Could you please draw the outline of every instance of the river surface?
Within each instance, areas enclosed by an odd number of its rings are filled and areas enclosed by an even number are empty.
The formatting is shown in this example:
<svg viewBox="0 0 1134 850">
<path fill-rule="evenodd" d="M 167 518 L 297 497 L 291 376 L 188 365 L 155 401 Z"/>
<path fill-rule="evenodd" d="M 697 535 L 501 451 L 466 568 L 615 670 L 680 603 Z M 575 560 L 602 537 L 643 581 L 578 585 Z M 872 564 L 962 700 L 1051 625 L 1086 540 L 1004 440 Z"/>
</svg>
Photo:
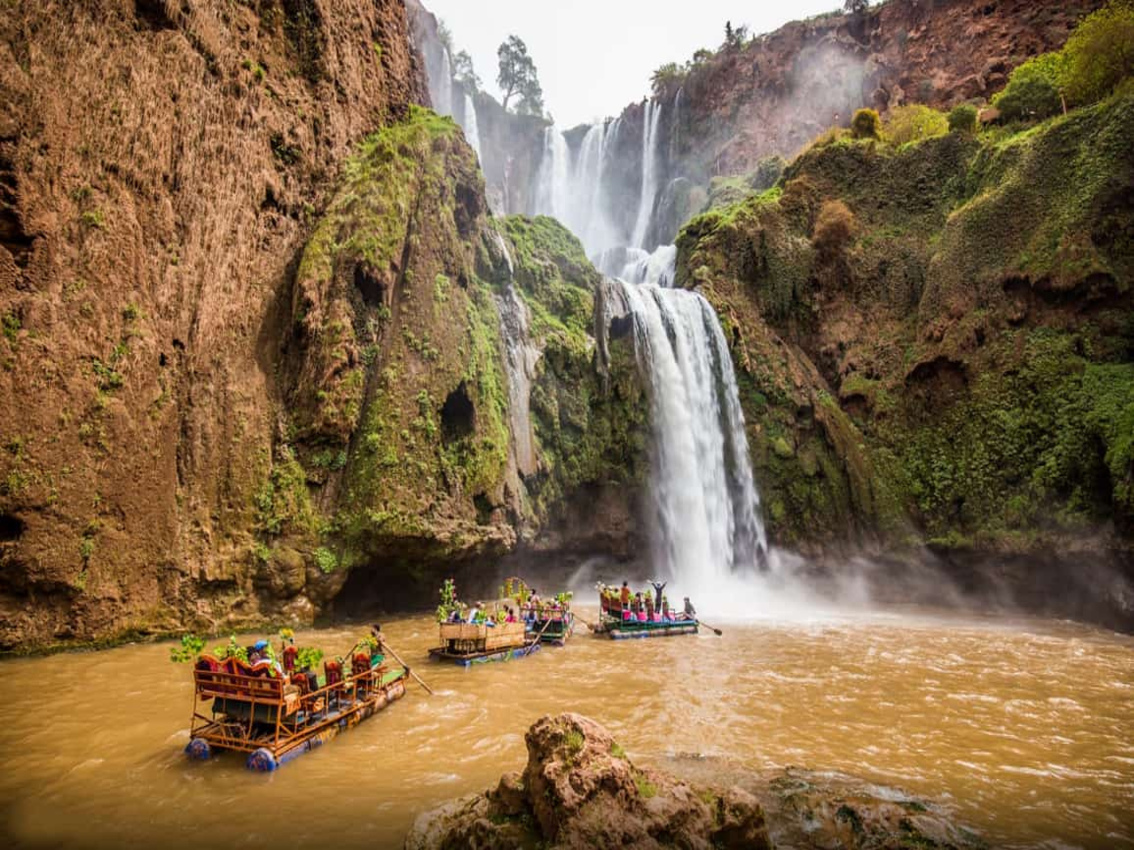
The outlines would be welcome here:
<svg viewBox="0 0 1134 850">
<path fill-rule="evenodd" d="M 426 617 L 384 623 L 388 640 L 440 694 L 431 698 L 417 687 L 385 712 L 271 775 L 250 774 L 238 756 L 191 764 L 184 759 L 192 694 L 189 668 L 168 662 L 169 643 L 2 662 L 0 672 L 0 820 L 8 847 L 399 847 L 417 813 L 460 795 L 481 791 L 526 761 L 523 733 L 542 714 L 579 711 L 609 726 L 633 759 L 645 762 L 687 752 L 722 757 L 761 771 L 787 765 L 849 773 L 941 803 L 995 846 L 1134 847 L 1134 639 L 1065 622 L 947 617 L 914 612 L 817 618 L 802 622 L 725 625 L 725 635 L 617 643 L 580 634 L 564 649 L 546 648 L 527 659 L 465 670 L 424 661 L 437 629 Z M 298 634 L 297 641 L 343 653 L 359 631 L 339 629 Z"/>
</svg>

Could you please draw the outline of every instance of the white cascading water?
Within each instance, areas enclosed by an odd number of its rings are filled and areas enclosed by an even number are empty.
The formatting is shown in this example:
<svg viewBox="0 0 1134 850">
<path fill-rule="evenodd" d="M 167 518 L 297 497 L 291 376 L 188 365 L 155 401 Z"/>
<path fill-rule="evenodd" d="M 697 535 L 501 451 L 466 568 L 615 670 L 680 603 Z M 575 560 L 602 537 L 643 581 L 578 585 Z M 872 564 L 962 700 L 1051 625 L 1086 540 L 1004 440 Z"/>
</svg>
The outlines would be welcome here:
<svg viewBox="0 0 1134 850">
<path fill-rule="evenodd" d="M 448 116 L 453 116 L 452 87 L 452 77 L 451 64 L 448 50 L 443 48 L 441 52 L 437 77 L 436 90 L 430 92 L 434 102 L 434 111 L 441 115 Z"/>
<path fill-rule="evenodd" d="M 570 228 L 567 214 L 569 206 L 570 180 L 570 154 L 567 142 L 562 133 L 556 127 L 549 127 L 544 132 L 544 147 L 541 164 L 537 179 L 535 209 L 536 214 L 548 215 L 555 218 Z"/>
<path fill-rule="evenodd" d="M 654 512 L 655 568 L 691 589 L 723 588 L 738 576 L 763 569 L 767 548 L 758 494 L 752 475 L 745 429 L 733 364 L 715 310 L 697 293 L 617 281 L 634 321 L 635 343 L 640 365 L 648 380 L 654 441 L 652 494 Z"/>
<path fill-rule="evenodd" d="M 648 233 L 657 193 L 657 174 L 659 141 L 658 128 L 662 110 L 661 105 L 649 100 L 644 107 L 641 187 L 637 217 L 631 240 L 631 248 L 647 249 L 645 243 Z"/>
<path fill-rule="evenodd" d="M 619 276 L 625 282 L 633 284 L 653 283 L 664 288 L 669 288 L 675 285 L 677 249 L 675 244 L 659 246 L 652 254 L 635 248 L 627 252 L 627 261 Z"/>
<path fill-rule="evenodd" d="M 465 93 L 464 98 L 462 127 L 467 141 L 477 155 L 478 160 L 482 160 L 482 155 L 477 114 L 474 100 L 470 94 Z"/>
<path fill-rule="evenodd" d="M 489 236 L 506 261 L 508 272 L 508 279 L 502 293 L 495 296 L 500 319 L 509 394 L 509 418 L 517 473 L 525 478 L 538 472 L 538 457 L 536 452 L 530 413 L 531 386 L 541 354 L 540 350 L 532 344 L 529 334 L 530 318 L 527 306 L 517 290 L 513 279 L 514 271 L 513 261 L 507 244 L 499 232 L 491 230 Z"/>
<path fill-rule="evenodd" d="M 574 157 L 562 132 L 553 127 L 545 130 L 543 156 L 538 174 L 534 209 L 536 213 L 555 217 L 579 237 L 592 258 L 606 250 L 622 243 L 625 239 L 610 222 L 605 183 L 610 149 L 618 136 L 621 120 L 597 122 L 588 128 Z"/>
</svg>

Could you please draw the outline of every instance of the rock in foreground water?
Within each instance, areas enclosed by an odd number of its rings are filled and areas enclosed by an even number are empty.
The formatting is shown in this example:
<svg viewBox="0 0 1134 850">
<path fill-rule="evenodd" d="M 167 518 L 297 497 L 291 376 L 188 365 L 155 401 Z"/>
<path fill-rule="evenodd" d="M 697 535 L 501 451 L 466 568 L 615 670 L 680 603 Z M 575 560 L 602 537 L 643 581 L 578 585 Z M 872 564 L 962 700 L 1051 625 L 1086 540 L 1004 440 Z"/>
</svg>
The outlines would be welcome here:
<svg viewBox="0 0 1134 850">
<path fill-rule="evenodd" d="M 527 733 L 528 763 L 523 773 L 506 774 L 494 790 L 451 803 L 419 817 L 405 845 L 410 850 L 465 847 L 500 848 L 554 847 L 559 848 L 627 847 L 644 848 L 675 846 L 691 848 L 771 848 L 762 808 L 753 796 L 738 788 L 723 792 L 699 788 L 660 772 L 635 766 L 608 732 L 594 721 L 574 713 L 540 719 Z"/>
</svg>

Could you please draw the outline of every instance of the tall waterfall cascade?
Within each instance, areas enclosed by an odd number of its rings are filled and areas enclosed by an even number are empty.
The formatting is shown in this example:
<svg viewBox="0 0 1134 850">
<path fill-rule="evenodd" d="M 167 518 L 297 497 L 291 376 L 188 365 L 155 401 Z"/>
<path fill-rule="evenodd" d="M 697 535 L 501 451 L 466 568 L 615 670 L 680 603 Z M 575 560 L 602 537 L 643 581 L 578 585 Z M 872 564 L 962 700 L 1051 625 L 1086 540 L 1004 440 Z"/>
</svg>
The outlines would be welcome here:
<svg viewBox="0 0 1134 850">
<path fill-rule="evenodd" d="M 622 120 L 604 121 L 571 132 L 572 144 L 557 127 L 545 129 L 542 156 L 534 198 L 535 212 L 556 217 L 580 238 L 589 256 L 611 280 L 607 285 L 633 322 L 635 351 L 650 397 L 653 438 L 651 505 L 652 568 L 689 588 L 722 590 L 738 577 L 765 569 L 768 551 L 757 489 L 752 474 L 743 414 L 730 352 L 715 311 L 701 294 L 675 289 L 677 246 L 651 244 L 651 228 L 669 142 L 662 131 L 663 104 L 651 100 L 643 107 L 640 181 L 636 207 L 622 211 L 634 213 L 632 229 L 625 218 L 621 229 L 613 225 L 619 187 L 626 185 L 611 168 L 612 153 L 622 130 Z M 680 93 L 673 112 L 680 108 Z"/>
<path fill-rule="evenodd" d="M 461 125 L 467 141 L 477 155 L 478 160 L 482 160 L 482 154 L 477 114 L 474 98 L 469 94 L 465 92 L 463 103 L 462 118 Z"/>
<path fill-rule="evenodd" d="M 651 100 L 646 103 L 643 122 L 641 190 L 637 216 L 631 240 L 631 247 L 644 249 L 656 199 L 658 186 L 659 135 L 658 130 L 662 109 L 661 104 Z"/>
<path fill-rule="evenodd" d="M 625 243 L 625 238 L 610 221 L 607 180 L 611 150 L 619 137 L 622 119 L 596 123 L 588 128 L 574 157 L 563 133 L 554 126 L 544 131 L 544 148 L 535 191 L 534 212 L 556 218 L 576 234 L 592 257 Z"/>
<path fill-rule="evenodd" d="M 713 308 L 699 293 L 614 281 L 633 320 L 636 351 L 643 374 L 647 377 L 653 433 L 652 525 L 655 569 L 691 588 L 720 587 L 735 576 L 763 570 L 768 552 L 758 493 L 752 474 L 744 421 L 734 369 L 723 332 Z"/>
<path fill-rule="evenodd" d="M 553 125 L 544 131 L 540 162 L 531 193 L 530 212 L 555 217 L 579 237 L 587 253 L 608 278 L 604 285 L 623 315 L 631 317 L 635 350 L 651 405 L 652 459 L 649 524 L 652 543 L 651 571 L 677 581 L 686 590 L 726 596 L 738 578 L 763 570 L 767 563 L 768 547 L 752 470 L 736 378 L 727 342 L 714 309 L 700 294 L 675 288 L 677 247 L 657 244 L 651 235 L 655 209 L 674 141 L 662 117 L 666 106 L 651 99 L 642 107 L 641 138 L 622 138 L 632 125 L 624 118 L 603 120 L 565 133 Z M 530 392 L 541 353 L 529 338 L 530 315 L 510 278 L 496 298 L 504 344 L 513 449 L 509 468 L 521 479 L 538 471 L 538 459 L 530 415 Z M 453 83 L 447 50 L 428 61 L 434 110 L 457 118 L 478 157 L 483 157 L 475 101 Z M 640 173 L 622 173 L 615 158 L 641 144 Z M 511 262 L 506 242 L 494 231 L 494 248 Z M 672 104 L 671 125 L 679 119 L 682 92 Z"/>
<path fill-rule="evenodd" d="M 507 280 L 502 292 L 495 297 L 500 320 L 501 337 L 504 344 L 504 357 L 509 395 L 509 425 L 513 440 L 514 458 L 517 473 L 522 476 L 534 475 L 538 470 L 538 459 L 530 413 L 531 388 L 540 356 L 540 350 L 532 344 L 529 333 L 530 315 L 527 306 L 518 292 L 513 279 L 514 263 L 507 244 L 498 231 L 492 230 L 489 234 L 495 249 L 504 258 L 508 271 Z"/>
</svg>

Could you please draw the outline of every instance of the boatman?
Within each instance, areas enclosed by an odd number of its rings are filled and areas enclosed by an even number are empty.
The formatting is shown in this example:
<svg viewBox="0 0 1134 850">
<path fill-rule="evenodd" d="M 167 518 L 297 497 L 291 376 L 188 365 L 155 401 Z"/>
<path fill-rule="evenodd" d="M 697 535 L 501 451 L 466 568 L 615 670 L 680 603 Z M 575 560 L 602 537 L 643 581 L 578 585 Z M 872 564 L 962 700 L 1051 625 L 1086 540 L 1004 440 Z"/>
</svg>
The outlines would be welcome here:
<svg viewBox="0 0 1134 850">
<path fill-rule="evenodd" d="M 696 611 L 691 602 L 689 597 L 684 597 L 684 610 L 685 618 L 691 620 L 696 619 Z"/>
</svg>

